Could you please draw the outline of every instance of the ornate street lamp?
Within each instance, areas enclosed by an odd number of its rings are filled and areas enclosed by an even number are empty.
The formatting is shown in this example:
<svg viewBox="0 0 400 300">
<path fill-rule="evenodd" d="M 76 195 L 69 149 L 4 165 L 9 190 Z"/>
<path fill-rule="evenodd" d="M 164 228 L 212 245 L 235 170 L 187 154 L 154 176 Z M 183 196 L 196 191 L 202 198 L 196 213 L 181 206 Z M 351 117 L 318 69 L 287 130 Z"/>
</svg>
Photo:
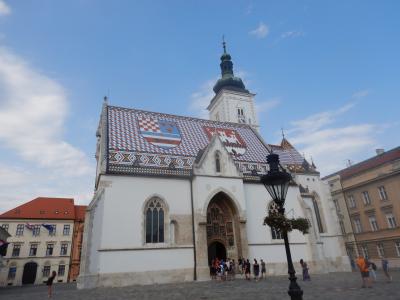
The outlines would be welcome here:
<svg viewBox="0 0 400 300">
<path fill-rule="evenodd" d="M 267 161 L 270 169 L 266 175 L 261 176 L 261 182 L 262 182 L 275 203 L 277 204 L 278 208 L 278 212 L 284 216 L 285 209 L 284 207 L 286 195 L 288 190 L 289 184 L 292 178 L 290 174 L 284 170 L 280 170 L 279 165 L 279 154 L 272 153 L 267 156 Z M 289 244 L 287 230 L 282 230 L 283 239 L 284 239 L 286 253 L 288 265 L 288 271 L 290 283 L 288 293 L 292 300 L 302 300 L 303 292 L 300 287 L 297 283 L 297 279 L 295 275 L 295 271 L 292 260 Z"/>
</svg>

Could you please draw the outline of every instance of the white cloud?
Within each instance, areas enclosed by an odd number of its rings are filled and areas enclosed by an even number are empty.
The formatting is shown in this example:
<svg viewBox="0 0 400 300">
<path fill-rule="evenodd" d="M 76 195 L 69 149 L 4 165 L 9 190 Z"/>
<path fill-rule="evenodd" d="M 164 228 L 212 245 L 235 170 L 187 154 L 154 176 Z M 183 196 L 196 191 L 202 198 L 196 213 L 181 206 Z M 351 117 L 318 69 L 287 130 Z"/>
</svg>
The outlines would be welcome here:
<svg viewBox="0 0 400 300">
<path fill-rule="evenodd" d="M 249 34 L 254 36 L 260 39 L 265 38 L 269 33 L 269 27 L 262 22 L 260 22 L 258 27 L 255 29 L 249 32 Z"/>
<path fill-rule="evenodd" d="M 190 97 L 190 105 L 189 110 L 197 117 L 201 118 L 208 119 L 209 114 L 207 108 L 207 107 L 210 103 L 211 100 L 214 96 L 213 87 L 216 82 L 219 79 L 217 78 L 213 79 L 211 79 L 207 81 L 201 86 L 199 90 L 193 93 Z"/>
<path fill-rule="evenodd" d="M 352 96 L 353 99 L 360 99 L 365 97 L 369 95 L 370 91 L 368 89 L 366 90 L 362 90 L 355 92 Z"/>
<path fill-rule="evenodd" d="M 308 158 L 312 156 L 319 170 L 324 175 L 336 171 L 345 167 L 345 163 L 347 159 L 355 160 L 360 158 L 366 153 L 370 153 L 369 149 L 374 149 L 378 143 L 374 137 L 386 127 L 380 125 L 367 123 L 361 124 L 353 124 L 345 126 L 341 126 L 337 125 L 339 116 L 346 113 L 356 105 L 355 103 L 349 103 L 335 110 L 322 112 L 307 117 L 303 119 L 291 122 L 292 127 L 287 132 L 290 142 L 294 144 L 301 153 L 305 153 Z"/>
<path fill-rule="evenodd" d="M 11 8 L 2 0 L 0 0 L 0 16 L 9 15 L 11 12 Z"/>
<path fill-rule="evenodd" d="M 257 113 L 260 114 L 268 112 L 272 109 L 279 105 L 281 102 L 279 98 L 274 98 L 264 101 L 257 101 L 255 104 L 255 108 Z"/>
<path fill-rule="evenodd" d="M 295 30 L 293 31 L 287 31 L 281 34 L 281 37 L 282 39 L 291 38 L 301 37 L 305 35 L 305 33 L 303 31 L 299 30 Z"/>
<path fill-rule="evenodd" d="M 62 139 L 63 127 L 67 112 L 67 106 L 66 93 L 58 83 L 35 70 L 20 58 L 4 48 L 0 48 L 0 94 L 1 100 L 0 105 L 0 140 L 3 145 L 14 151 L 25 160 L 35 163 L 42 167 L 50 168 L 63 174 L 72 173 L 76 175 L 87 174 L 90 170 L 85 154 Z"/>
<path fill-rule="evenodd" d="M 0 47 L 0 210 L 4 211 L 39 196 L 61 197 L 66 196 L 70 197 L 77 196 L 79 201 L 83 201 L 83 195 L 90 195 L 92 191 L 94 170 L 86 154 L 66 141 L 64 137 L 65 124 L 67 116 L 68 104 L 66 93 L 62 86 L 54 80 L 37 71 L 20 57 L 14 54 L 11 50 Z M 91 199 L 85 199 L 86 203 Z"/>
</svg>

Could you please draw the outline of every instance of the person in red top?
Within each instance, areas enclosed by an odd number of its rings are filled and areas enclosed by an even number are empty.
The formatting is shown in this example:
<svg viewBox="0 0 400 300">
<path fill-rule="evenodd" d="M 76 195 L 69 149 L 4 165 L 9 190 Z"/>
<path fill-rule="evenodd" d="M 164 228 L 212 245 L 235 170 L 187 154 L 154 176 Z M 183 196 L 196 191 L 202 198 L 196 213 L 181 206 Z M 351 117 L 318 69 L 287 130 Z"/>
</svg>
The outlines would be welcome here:
<svg viewBox="0 0 400 300">
<path fill-rule="evenodd" d="M 369 275 L 368 264 L 365 258 L 361 256 L 360 255 L 356 261 L 356 263 L 360 271 L 363 283 L 362 288 L 368 287 L 369 288 L 373 287 L 372 286 L 371 281 Z"/>
</svg>

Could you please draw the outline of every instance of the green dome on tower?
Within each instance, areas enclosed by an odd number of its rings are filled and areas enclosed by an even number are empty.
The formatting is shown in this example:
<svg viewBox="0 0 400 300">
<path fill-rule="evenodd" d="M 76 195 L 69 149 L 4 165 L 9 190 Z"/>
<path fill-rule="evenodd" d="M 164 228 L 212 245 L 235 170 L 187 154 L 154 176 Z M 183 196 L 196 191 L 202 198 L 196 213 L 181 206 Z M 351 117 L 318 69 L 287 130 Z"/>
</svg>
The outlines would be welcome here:
<svg viewBox="0 0 400 300">
<path fill-rule="evenodd" d="M 214 92 L 217 94 L 221 89 L 225 89 L 237 91 L 242 92 L 249 93 L 244 84 L 241 78 L 234 76 L 233 69 L 233 65 L 230 54 L 226 53 L 226 44 L 223 40 L 223 46 L 224 52 L 221 57 L 221 61 L 220 65 L 221 71 L 221 77 L 216 83 L 213 88 Z"/>
</svg>

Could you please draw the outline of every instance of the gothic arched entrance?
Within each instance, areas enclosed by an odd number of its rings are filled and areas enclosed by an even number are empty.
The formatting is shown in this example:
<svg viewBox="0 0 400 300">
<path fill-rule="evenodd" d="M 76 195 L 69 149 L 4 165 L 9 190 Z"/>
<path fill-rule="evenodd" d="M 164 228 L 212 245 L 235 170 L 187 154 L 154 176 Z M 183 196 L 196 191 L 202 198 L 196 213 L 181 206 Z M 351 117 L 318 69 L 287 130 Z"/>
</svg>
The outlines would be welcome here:
<svg viewBox="0 0 400 300">
<path fill-rule="evenodd" d="M 37 263 L 33 262 L 29 262 L 25 264 L 23 272 L 22 280 L 22 284 L 32 284 L 35 282 L 37 271 Z"/>
<path fill-rule="evenodd" d="M 218 257 L 220 259 L 225 258 L 223 259 L 229 258 L 237 260 L 242 254 L 240 234 L 239 218 L 237 210 L 232 200 L 224 193 L 220 192 L 213 197 L 210 202 L 207 209 L 207 223 L 206 227 L 207 233 L 208 257 L 208 263 L 210 264 L 212 260 Z"/>
<path fill-rule="evenodd" d="M 211 260 L 215 258 L 226 260 L 227 257 L 226 248 L 224 244 L 220 242 L 216 241 L 213 241 L 208 247 L 208 259 L 209 265 L 211 264 Z"/>
</svg>

